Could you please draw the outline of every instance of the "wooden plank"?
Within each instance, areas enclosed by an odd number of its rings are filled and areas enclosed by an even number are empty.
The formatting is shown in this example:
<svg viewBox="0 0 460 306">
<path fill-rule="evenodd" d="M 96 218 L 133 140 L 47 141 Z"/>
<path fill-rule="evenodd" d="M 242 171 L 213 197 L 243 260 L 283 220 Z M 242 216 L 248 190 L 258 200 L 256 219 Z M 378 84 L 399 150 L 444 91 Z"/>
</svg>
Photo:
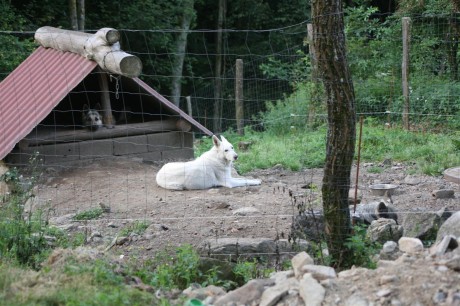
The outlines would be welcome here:
<svg viewBox="0 0 460 306">
<path fill-rule="evenodd" d="M 34 146 L 48 144 L 75 142 L 91 140 L 113 138 L 127 136 L 132 136 L 149 134 L 163 132 L 176 131 L 181 128 L 186 129 L 191 129 L 190 124 L 182 125 L 180 120 L 168 119 L 148 122 L 115 126 L 113 129 L 102 128 L 96 131 L 90 131 L 85 129 L 77 130 L 60 130 L 55 131 L 52 127 L 50 130 L 41 129 L 35 130 L 28 135 L 25 140 L 29 146 Z"/>
</svg>

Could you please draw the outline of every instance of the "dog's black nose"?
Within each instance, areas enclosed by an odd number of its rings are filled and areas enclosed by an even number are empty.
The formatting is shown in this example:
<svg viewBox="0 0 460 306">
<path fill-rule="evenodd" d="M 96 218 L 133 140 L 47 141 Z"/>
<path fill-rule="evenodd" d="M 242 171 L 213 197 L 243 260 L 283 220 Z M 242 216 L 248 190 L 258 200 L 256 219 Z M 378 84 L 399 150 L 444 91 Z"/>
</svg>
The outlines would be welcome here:
<svg viewBox="0 0 460 306">
<path fill-rule="evenodd" d="M 238 159 L 238 155 L 235 155 L 234 158 L 234 160 L 237 160 Z"/>
</svg>

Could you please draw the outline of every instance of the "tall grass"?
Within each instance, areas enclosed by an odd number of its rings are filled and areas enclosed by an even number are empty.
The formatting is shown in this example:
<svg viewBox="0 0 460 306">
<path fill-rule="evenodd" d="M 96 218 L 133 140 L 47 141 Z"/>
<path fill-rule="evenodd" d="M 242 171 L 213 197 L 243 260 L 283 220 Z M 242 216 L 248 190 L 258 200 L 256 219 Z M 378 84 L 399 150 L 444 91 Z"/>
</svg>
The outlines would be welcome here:
<svg viewBox="0 0 460 306">
<path fill-rule="evenodd" d="M 412 172 L 430 175 L 440 175 L 445 169 L 460 165 L 460 149 L 455 143 L 459 137 L 457 133 L 411 132 L 398 127 L 390 128 L 368 119 L 363 126 L 361 149 L 361 162 L 381 162 L 389 158 L 394 162 L 411 164 Z M 262 132 L 255 132 L 247 129 L 244 137 L 240 136 L 231 131 L 223 134 L 237 149 L 239 141 L 248 141 L 253 143 L 246 152 L 239 150 L 239 159 L 235 163 L 235 167 L 241 174 L 257 169 L 266 169 L 280 164 L 286 169 L 296 171 L 307 168 L 319 168 L 324 165 L 325 157 L 325 148 L 327 128 L 323 126 L 314 130 L 309 130 L 308 128 L 296 126 L 283 133 L 279 133 L 269 130 Z M 213 144 L 208 138 L 198 143 L 197 155 L 209 149 Z"/>
</svg>

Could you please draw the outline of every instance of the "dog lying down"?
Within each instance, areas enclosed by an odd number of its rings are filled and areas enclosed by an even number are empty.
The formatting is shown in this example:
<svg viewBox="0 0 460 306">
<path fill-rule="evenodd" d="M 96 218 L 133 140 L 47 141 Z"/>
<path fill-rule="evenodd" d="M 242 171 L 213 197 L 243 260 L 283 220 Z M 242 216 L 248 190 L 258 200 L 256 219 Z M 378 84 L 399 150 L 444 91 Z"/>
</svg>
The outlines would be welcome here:
<svg viewBox="0 0 460 306">
<path fill-rule="evenodd" d="M 214 134 L 213 138 L 213 147 L 195 160 L 187 162 L 174 162 L 165 164 L 160 170 L 156 177 L 157 184 L 163 188 L 176 190 L 191 189 L 205 189 L 221 186 L 230 188 L 255 185 L 260 185 L 262 181 L 258 179 L 236 178 L 231 177 L 232 164 L 238 157 L 232 145 L 222 136 L 220 141 Z"/>
</svg>

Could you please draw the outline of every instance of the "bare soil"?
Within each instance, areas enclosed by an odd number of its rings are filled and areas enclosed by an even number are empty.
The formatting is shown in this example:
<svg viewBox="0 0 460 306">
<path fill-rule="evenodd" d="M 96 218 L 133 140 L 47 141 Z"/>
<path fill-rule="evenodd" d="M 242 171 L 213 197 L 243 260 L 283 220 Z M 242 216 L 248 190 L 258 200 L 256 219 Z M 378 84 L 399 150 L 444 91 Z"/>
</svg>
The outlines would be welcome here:
<svg viewBox="0 0 460 306">
<path fill-rule="evenodd" d="M 292 216 L 297 214 L 294 197 L 310 204 L 315 208 L 321 209 L 320 195 L 323 169 L 310 169 L 297 172 L 288 171 L 279 166 L 270 169 L 253 171 L 244 175 L 262 179 L 262 186 L 235 188 L 215 188 L 208 190 L 192 190 L 176 191 L 166 190 L 156 185 L 155 176 L 161 165 L 144 163 L 138 160 L 128 159 L 96 161 L 75 167 L 62 170 L 47 168 L 41 183 L 36 189 L 36 203 L 42 207 L 49 208 L 51 221 L 56 224 L 65 226 L 69 229 L 86 232 L 88 236 L 95 232 L 101 235 L 92 240 L 94 244 L 108 243 L 124 228 L 130 226 L 137 220 L 151 224 L 144 236 L 131 240 L 124 252 L 137 252 L 141 249 L 151 252 L 162 250 L 166 245 L 175 246 L 187 243 L 197 246 L 205 239 L 218 237 L 273 238 L 288 238 L 292 221 Z M 361 166 L 358 183 L 363 202 L 369 202 L 375 199 L 368 186 L 375 183 L 391 183 L 399 186 L 392 198 L 395 207 L 400 214 L 409 214 L 421 211 L 437 211 L 442 208 L 452 211 L 460 210 L 460 185 L 447 181 L 442 178 L 422 175 L 406 175 L 411 166 L 401 165 L 382 165 L 369 163 Z M 77 213 L 101 207 L 107 208 L 106 212 L 98 219 L 85 222 L 72 222 L 71 217 Z M 435 199 L 431 193 L 435 190 L 448 188 L 455 190 L 456 198 L 444 199 Z M 253 211 L 238 213 L 240 208 L 251 208 Z M 352 183 L 355 182 L 356 169 L 353 168 Z M 381 168 L 381 173 L 371 173 L 377 168 Z"/>
<path fill-rule="evenodd" d="M 168 246 L 176 246 L 186 243 L 198 246 L 206 239 L 218 237 L 263 238 L 286 238 L 289 234 L 293 215 L 297 214 L 294 198 L 309 203 L 314 207 L 320 209 L 322 169 L 312 169 L 294 172 L 277 167 L 252 172 L 244 175 L 262 179 L 262 186 L 242 188 L 216 188 L 208 190 L 176 191 L 165 190 L 156 185 L 155 176 L 161 164 L 147 164 L 137 160 L 120 159 L 107 161 L 96 161 L 83 166 L 64 170 L 48 168 L 36 190 L 35 204 L 44 208 L 49 208 L 51 222 L 71 232 L 85 232 L 89 241 L 89 245 L 99 249 L 109 249 L 113 253 L 128 258 L 151 258 L 158 251 L 164 250 Z M 419 257 L 403 256 L 392 264 L 373 270 L 364 269 L 350 270 L 347 277 L 339 279 L 328 287 L 324 305 L 460 305 L 460 273 L 446 268 L 437 259 L 426 255 Z M 363 203 L 375 200 L 368 186 L 375 183 L 393 183 L 399 186 L 392 198 L 395 207 L 400 215 L 408 215 L 422 211 L 437 211 L 443 208 L 450 211 L 460 211 L 460 186 L 438 177 L 422 175 L 408 175 L 412 166 L 396 164 L 381 165 L 368 163 L 361 166 L 358 184 Z M 143 234 L 125 239 L 118 245 L 113 243 L 123 230 L 140 221 L 150 224 Z M 72 217 L 77 213 L 105 206 L 106 212 L 98 219 L 85 222 L 73 222 Z M 431 194 L 438 189 L 453 189 L 456 197 L 447 199 L 437 199 Z M 252 208 L 252 212 L 238 213 L 240 208 Z M 352 181 L 355 182 L 356 169 L 354 167 Z M 381 172 L 375 173 L 379 167 Z"/>
</svg>

